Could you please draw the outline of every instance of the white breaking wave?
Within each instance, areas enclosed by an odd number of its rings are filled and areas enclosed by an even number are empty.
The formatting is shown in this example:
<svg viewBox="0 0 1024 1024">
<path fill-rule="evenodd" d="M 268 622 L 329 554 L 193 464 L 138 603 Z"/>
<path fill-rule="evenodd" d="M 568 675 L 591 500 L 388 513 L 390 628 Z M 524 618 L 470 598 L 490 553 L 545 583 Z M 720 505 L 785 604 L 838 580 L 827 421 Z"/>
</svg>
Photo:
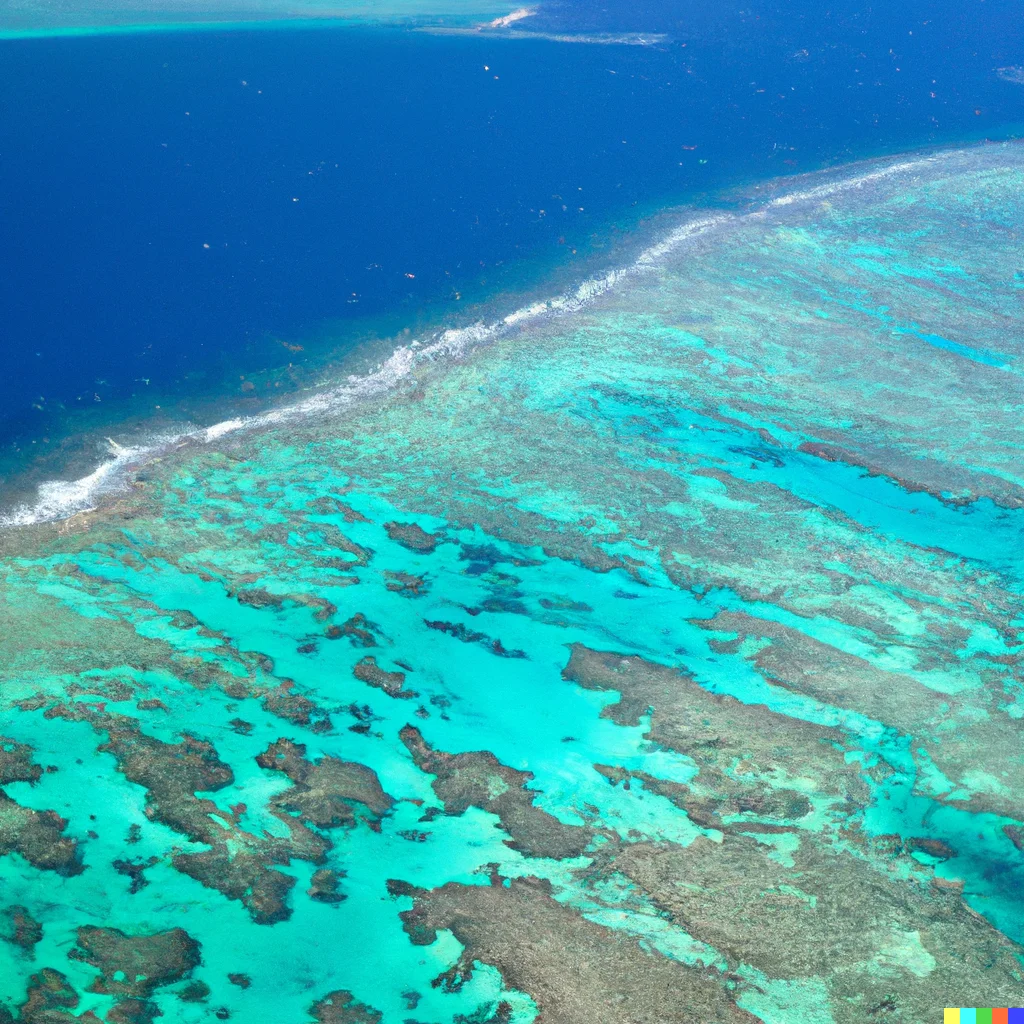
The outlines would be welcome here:
<svg viewBox="0 0 1024 1024">
<path fill-rule="evenodd" d="M 386 394 L 404 379 L 408 378 L 423 361 L 433 362 L 442 357 L 455 358 L 535 321 L 578 313 L 629 278 L 657 269 L 671 254 L 697 238 L 751 216 L 763 216 L 765 210 L 823 198 L 903 172 L 912 171 L 937 159 L 933 156 L 914 161 L 893 164 L 861 175 L 786 194 L 747 214 L 721 214 L 687 221 L 670 230 L 665 236 L 642 251 L 631 264 L 586 280 L 568 292 L 524 306 L 497 320 L 447 329 L 423 342 L 417 339 L 397 349 L 371 373 L 327 388 L 291 404 L 245 418 L 233 418 L 205 428 L 197 428 L 158 438 L 145 445 L 124 447 L 109 439 L 112 457 L 88 475 L 72 482 L 49 481 L 39 485 L 37 500 L 0 515 L 0 527 L 24 526 L 61 520 L 95 509 L 100 498 L 125 491 L 135 470 L 173 447 L 191 443 L 210 444 L 236 431 L 279 425 L 317 415 L 326 415 L 359 401 Z"/>
<path fill-rule="evenodd" d="M 517 22 L 536 14 L 536 8 L 530 7 L 523 7 L 515 10 L 509 14 L 498 18 L 480 27 L 494 29 L 505 28 Z"/>
<path fill-rule="evenodd" d="M 997 75 L 1003 80 L 1011 83 L 1024 85 L 1024 66 L 1020 65 L 1013 65 L 995 69 Z"/>
<path fill-rule="evenodd" d="M 954 154 L 935 154 L 915 160 L 896 163 L 853 177 L 845 178 L 801 191 L 788 193 L 769 202 L 769 208 L 785 207 L 800 202 L 822 199 L 848 191 L 888 178 L 898 173 L 913 172 L 935 163 L 939 159 Z"/>
<path fill-rule="evenodd" d="M 714 229 L 740 219 L 735 215 L 723 214 L 718 216 L 687 222 L 674 229 L 663 239 L 644 250 L 633 264 L 636 269 L 651 269 L 655 267 L 675 250 L 687 242 Z"/>
<path fill-rule="evenodd" d="M 202 433 L 203 440 L 208 443 L 213 441 L 243 426 L 246 420 L 239 418 L 229 420 L 224 421 L 204 429 Z"/>
<path fill-rule="evenodd" d="M 20 506 L 0 516 L 0 527 L 23 526 L 65 519 L 81 512 L 92 510 L 101 496 L 123 490 L 127 474 L 157 452 L 164 450 L 176 438 L 162 438 L 158 443 L 142 446 L 126 447 L 111 443 L 113 458 L 100 464 L 91 474 L 74 481 L 46 481 L 39 486 L 37 499 L 33 504 Z"/>
</svg>

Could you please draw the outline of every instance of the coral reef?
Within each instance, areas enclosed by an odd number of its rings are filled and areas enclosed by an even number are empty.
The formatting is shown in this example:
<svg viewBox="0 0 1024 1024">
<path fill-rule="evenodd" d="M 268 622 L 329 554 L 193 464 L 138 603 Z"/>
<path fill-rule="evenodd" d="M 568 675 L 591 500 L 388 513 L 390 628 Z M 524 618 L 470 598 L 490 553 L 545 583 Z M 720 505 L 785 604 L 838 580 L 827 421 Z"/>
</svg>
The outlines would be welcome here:
<svg viewBox="0 0 1024 1024">
<path fill-rule="evenodd" d="M 1008 1004 L 1023 992 L 1024 723 L 1024 505 L 1020 226 L 1024 218 L 1024 149 L 995 145 L 869 165 L 758 190 L 748 204 L 678 223 L 616 273 L 484 328 L 446 333 L 426 357 L 400 351 L 393 380 L 361 403 L 324 389 L 305 407 L 166 452 L 98 510 L 60 524 L 0 531 L 0 890 L 0 1021 L 28 1024 L 232 1020 L 366 1024 L 764 1022 L 920 1024 L 946 1005 Z"/>
</svg>

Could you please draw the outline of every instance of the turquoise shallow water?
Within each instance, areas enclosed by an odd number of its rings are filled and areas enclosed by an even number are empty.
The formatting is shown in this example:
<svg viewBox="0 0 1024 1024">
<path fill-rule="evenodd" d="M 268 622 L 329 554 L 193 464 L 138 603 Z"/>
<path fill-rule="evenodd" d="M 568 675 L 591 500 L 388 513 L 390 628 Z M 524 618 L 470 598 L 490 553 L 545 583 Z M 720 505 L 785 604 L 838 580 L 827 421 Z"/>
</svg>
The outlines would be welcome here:
<svg viewBox="0 0 1024 1024">
<path fill-rule="evenodd" d="M 167 0 L 159 6 L 131 0 L 60 0 L 54 3 L 42 3 L 37 0 L 21 0 L 0 11 L 0 39 L 18 39 L 100 34 L 179 30 L 186 26 L 193 29 L 257 28 L 263 25 L 279 28 L 294 28 L 326 22 L 339 25 L 382 24 L 435 24 L 470 25 L 508 14 L 508 6 L 492 0 L 358 0 L 293 0 L 288 4 L 273 0 L 221 0 L 209 5 L 198 5 L 190 0 Z"/>
<path fill-rule="evenodd" d="M 942 1005 L 1008 1005 L 1024 992 L 1021 645 L 1021 271 L 1017 261 L 1024 155 L 1011 144 L 870 164 L 764 191 L 747 213 L 689 214 L 627 267 L 552 302 L 399 349 L 375 377 L 322 390 L 302 406 L 118 458 L 127 487 L 65 522 L 6 528 L 0 609 L 1 805 L 0 1003 L 15 1020 L 325 1021 L 764 1021 L 927 1021 Z"/>
</svg>

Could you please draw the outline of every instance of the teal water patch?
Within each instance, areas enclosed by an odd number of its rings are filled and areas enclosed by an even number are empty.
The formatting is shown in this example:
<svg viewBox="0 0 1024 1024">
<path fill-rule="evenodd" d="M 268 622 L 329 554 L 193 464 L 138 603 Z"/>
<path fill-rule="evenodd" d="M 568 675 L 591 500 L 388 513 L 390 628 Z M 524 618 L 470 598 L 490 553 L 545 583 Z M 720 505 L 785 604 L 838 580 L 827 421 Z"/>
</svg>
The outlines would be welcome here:
<svg viewBox="0 0 1024 1024">
<path fill-rule="evenodd" d="M 507 6 L 488 0 L 460 0 L 439 4 L 426 0 L 393 0 L 385 3 L 350 0 L 346 3 L 312 0 L 290 5 L 267 2 L 213 5 L 201 10 L 188 3 L 165 2 L 157 11 L 143 4 L 95 5 L 87 1 L 63 3 L 57 7 L 31 3 L 23 4 L 0 19 L 0 40 L 12 40 L 161 32 L 245 30 L 271 29 L 288 31 L 366 25 L 409 25 L 438 23 L 471 24 L 492 19 L 507 12 Z"/>
<path fill-rule="evenodd" d="M 227 20 L 168 21 L 150 23 L 66 26 L 0 29 L 0 40 L 15 40 L 84 37 L 112 35 L 129 35 L 162 32 L 247 30 L 272 30 L 279 31 L 310 30 L 330 28 L 349 28 L 360 23 L 352 19 L 335 18 L 308 18 L 303 19 Z"/>
<path fill-rule="evenodd" d="M 920 331 L 914 325 L 906 332 L 924 341 L 935 346 L 987 365 L 1002 368 L 1011 366 L 1011 360 L 994 352 L 977 349 L 959 342 L 933 334 Z"/>
</svg>

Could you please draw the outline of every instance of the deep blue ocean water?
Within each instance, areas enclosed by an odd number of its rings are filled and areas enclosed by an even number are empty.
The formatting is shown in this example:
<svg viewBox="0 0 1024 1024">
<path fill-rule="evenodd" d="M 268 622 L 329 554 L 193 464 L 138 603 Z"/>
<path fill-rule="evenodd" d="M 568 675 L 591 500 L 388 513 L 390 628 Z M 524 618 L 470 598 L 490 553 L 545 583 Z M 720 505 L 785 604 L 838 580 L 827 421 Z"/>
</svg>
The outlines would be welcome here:
<svg viewBox="0 0 1024 1024">
<path fill-rule="evenodd" d="M 791 4 L 715 13 L 682 3 L 550 5 L 534 20 L 538 31 L 663 31 L 666 41 L 646 47 L 458 37 L 382 29 L 186 31 L 0 42 L 0 445 L 8 464 L 43 436 L 74 431 L 80 409 L 117 420 L 123 399 L 136 394 L 135 411 L 172 397 L 187 416 L 190 397 L 236 391 L 240 373 L 309 357 L 309 339 L 388 318 L 391 324 L 455 315 L 466 303 L 584 254 L 590 238 L 659 205 L 706 195 L 721 187 L 907 148 L 1015 134 L 1024 119 L 1024 86 L 1001 79 L 994 69 L 1024 61 L 1022 22 L 1009 3 L 946 1 L 899 9 Z"/>
</svg>

